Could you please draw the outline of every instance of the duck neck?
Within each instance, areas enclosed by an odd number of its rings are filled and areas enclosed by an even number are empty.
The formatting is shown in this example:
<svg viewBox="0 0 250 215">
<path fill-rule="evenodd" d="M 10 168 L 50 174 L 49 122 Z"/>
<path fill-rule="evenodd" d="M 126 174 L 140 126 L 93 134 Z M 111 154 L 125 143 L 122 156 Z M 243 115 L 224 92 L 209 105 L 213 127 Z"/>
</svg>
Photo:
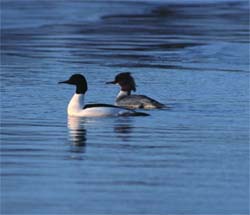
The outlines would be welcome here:
<svg viewBox="0 0 250 215">
<path fill-rule="evenodd" d="M 83 83 L 79 84 L 76 86 L 76 94 L 86 94 L 84 93 L 88 90 L 86 90 L 87 86 L 86 84 L 81 84 Z"/>
<path fill-rule="evenodd" d="M 67 111 L 68 113 L 68 115 L 74 115 L 83 109 L 84 103 L 84 94 L 81 94 L 75 93 L 71 99 L 68 105 Z"/>
<path fill-rule="evenodd" d="M 117 101 L 131 94 L 131 91 L 126 91 L 120 90 L 120 91 L 117 96 L 116 99 Z"/>
</svg>

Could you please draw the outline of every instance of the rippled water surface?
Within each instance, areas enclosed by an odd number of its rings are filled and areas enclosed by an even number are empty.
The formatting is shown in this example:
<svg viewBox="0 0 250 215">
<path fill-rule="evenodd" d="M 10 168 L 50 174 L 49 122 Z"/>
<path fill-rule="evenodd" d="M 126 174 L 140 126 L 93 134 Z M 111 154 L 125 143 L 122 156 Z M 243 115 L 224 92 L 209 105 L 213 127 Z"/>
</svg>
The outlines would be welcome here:
<svg viewBox="0 0 250 215">
<path fill-rule="evenodd" d="M 249 13 L 248 1 L 181 4 L 170 4 L 166 1 L 73 1 L 1 0 L 1 41 L 1 214 L 171 214 L 249 214 Z M 113 103 L 118 90 L 118 86 L 108 86 L 104 83 L 111 80 L 120 71 L 131 71 L 137 83 L 137 93 L 150 96 L 170 106 L 168 110 L 149 110 L 150 117 L 138 117 L 90 119 L 68 118 L 66 112 L 67 103 L 75 90 L 71 86 L 61 86 L 56 82 L 67 79 L 72 73 L 83 73 L 88 80 L 89 90 L 86 96 L 86 103 Z"/>
</svg>

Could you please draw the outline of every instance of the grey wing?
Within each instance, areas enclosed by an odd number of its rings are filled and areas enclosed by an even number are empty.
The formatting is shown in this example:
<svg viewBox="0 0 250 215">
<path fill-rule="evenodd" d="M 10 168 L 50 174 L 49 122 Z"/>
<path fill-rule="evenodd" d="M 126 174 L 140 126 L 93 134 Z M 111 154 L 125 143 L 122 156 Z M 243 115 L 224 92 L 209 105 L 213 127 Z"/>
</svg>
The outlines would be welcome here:
<svg viewBox="0 0 250 215">
<path fill-rule="evenodd" d="M 143 108 L 147 109 L 160 108 L 164 108 L 165 106 L 164 104 L 160 103 L 157 101 L 149 97 L 142 95 L 130 95 L 125 98 L 120 100 L 118 105 L 125 106 L 133 108 Z"/>
</svg>

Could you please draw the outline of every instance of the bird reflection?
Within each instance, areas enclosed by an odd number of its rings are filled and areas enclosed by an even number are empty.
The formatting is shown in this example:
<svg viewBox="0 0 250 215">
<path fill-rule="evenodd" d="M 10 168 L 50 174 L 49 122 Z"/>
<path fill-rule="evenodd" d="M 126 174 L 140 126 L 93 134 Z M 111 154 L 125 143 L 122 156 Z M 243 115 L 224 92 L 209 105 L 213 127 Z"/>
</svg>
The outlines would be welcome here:
<svg viewBox="0 0 250 215">
<path fill-rule="evenodd" d="M 86 143 L 87 139 L 86 136 L 87 132 L 85 128 L 84 127 L 84 119 L 79 117 L 76 117 L 68 116 L 68 124 L 69 134 L 69 138 L 72 143 L 72 146 L 74 146 L 72 149 L 73 151 L 78 152 L 84 152 L 85 150 Z"/>
<path fill-rule="evenodd" d="M 133 126 L 131 125 L 132 121 L 133 120 L 129 117 L 122 119 L 121 118 L 117 120 L 117 121 L 114 125 L 114 130 L 117 134 L 117 138 L 118 136 L 121 140 L 125 141 L 130 140 L 128 139 L 132 136 L 129 134 L 131 134 L 133 130 Z"/>
</svg>

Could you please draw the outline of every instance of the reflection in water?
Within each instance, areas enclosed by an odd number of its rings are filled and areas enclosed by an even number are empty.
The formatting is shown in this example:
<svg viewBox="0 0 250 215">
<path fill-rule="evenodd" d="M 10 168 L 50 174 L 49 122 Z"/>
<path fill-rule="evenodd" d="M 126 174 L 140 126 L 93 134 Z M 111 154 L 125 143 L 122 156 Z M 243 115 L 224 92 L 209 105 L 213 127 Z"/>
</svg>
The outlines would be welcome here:
<svg viewBox="0 0 250 215">
<path fill-rule="evenodd" d="M 85 128 L 84 127 L 84 119 L 79 117 L 74 117 L 68 116 L 68 124 L 69 134 L 69 138 L 72 143 L 73 146 L 77 146 L 74 149 L 74 151 L 80 152 L 84 152 L 86 144 L 86 139 L 87 141 L 86 135 L 87 133 Z"/>
<path fill-rule="evenodd" d="M 123 142 L 124 141 L 128 141 L 129 140 L 131 136 L 130 134 L 132 133 L 133 127 L 131 124 L 133 119 L 130 117 L 126 117 L 124 118 L 119 118 L 115 124 L 114 125 L 114 132 L 117 133 L 117 137 L 121 138 Z"/>
<path fill-rule="evenodd" d="M 249 214 L 249 140 L 249 5 L 246 0 L 232 1 L 212 1 L 194 0 L 186 1 L 170 0 L 179 4 L 171 4 L 166 0 L 128 1 L 112 1 L 108 0 L 90 1 L 74 1 L 2 0 L 1 27 L 1 101 L 1 173 L 1 214 L 56 214 L 61 211 L 68 214 L 180 214 L 183 210 L 194 214 Z M 65 106 L 72 91 L 67 87 L 59 88 L 56 81 L 73 73 L 68 69 L 88 75 L 91 89 L 88 102 L 113 101 L 118 89 L 104 87 L 104 82 L 109 80 L 118 71 L 130 70 L 138 77 L 139 89 L 143 93 L 173 105 L 171 111 L 150 111 L 153 115 L 147 119 L 138 117 L 82 119 L 76 118 L 68 118 L 68 127 L 65 131 Z M 68 140 L 64 145 L 65 135 Z"/>
</svg>

